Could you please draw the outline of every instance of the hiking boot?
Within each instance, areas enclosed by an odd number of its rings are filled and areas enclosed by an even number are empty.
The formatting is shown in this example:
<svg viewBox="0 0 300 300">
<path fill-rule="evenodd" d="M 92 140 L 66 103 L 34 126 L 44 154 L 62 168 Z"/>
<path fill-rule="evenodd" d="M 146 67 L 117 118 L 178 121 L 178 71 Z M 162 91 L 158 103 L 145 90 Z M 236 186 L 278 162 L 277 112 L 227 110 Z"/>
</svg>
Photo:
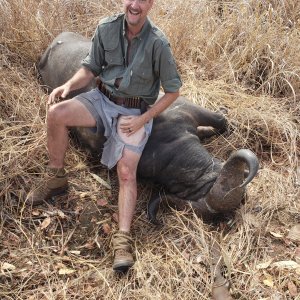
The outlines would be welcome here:
<svg viewBox="0 0 300 300">
<path fill-rule="evenodd" d="M 30 191 L 26 198 L 25 203 L 28 205 L 35 206 L 41 204 L 45 201 L 50 200 L 52 197 L 64 194 L 68 191 L 68 176 L 64 168 L 56 169 L 58 168 L 47 168 L 47 172 L 44 176 L 38 183 L 35 188 Z"/>
<path fill-rule="evenodd" d="M 113 270 L 117 271 L 118 272 L 125 272 L 131 267 L 134 265 L 134 261 L 132 253 L 132 247 L 131 245 L 133 241 L 128 232 L 121 231 L 117 231 L 113 236 L 113 241 L 112 239 L 113 247 L 114 260 L 113 263 Z"/>
</svg>

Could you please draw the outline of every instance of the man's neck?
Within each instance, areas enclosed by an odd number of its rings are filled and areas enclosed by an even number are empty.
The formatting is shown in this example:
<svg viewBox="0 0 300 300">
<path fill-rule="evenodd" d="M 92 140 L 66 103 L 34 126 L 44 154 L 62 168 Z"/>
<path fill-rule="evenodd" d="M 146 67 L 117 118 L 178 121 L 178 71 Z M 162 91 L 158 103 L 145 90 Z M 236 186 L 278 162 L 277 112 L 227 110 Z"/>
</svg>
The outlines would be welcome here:
<svg viewBox="0 0 300 300">
<path fill-rule="evenodd" d="M 126 25 L 126 31 L 127 37 L 130 41 L 131 40 L 137 35 L 141 32 L 142 29 L 144 24 L 143 24 L 140 26 L 130 26 L 127 22 Z"/>
</svg>

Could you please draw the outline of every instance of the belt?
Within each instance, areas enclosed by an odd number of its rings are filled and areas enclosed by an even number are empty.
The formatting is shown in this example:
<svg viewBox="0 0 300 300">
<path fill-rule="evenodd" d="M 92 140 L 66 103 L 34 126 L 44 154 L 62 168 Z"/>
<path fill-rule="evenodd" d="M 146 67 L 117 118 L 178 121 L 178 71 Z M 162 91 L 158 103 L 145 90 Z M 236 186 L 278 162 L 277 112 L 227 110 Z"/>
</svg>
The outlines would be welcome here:
<svg viewBox="0 0 300 300">
<path fill-rule="evenodd" d="M 116 104 L 127 108 L 132 108 L 141 109 L 142 107 L 142 99 L 139 97 L 117 97 L 115 96 L 107 90 L 102 82 L 100 82 L 98 87 L 101 92 L 111 101 Z"/>
</svg>

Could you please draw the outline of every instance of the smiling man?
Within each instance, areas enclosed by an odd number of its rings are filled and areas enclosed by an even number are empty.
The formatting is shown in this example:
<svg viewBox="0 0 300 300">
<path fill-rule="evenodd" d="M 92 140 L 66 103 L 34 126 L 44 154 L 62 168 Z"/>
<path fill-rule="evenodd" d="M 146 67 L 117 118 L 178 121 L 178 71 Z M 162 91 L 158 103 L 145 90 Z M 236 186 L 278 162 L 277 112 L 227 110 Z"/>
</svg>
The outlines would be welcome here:
<svg viewBox="0 0 300 300">
<path fill-rule="evenodd" d="M 153 4 L 154 0 L 150 1 L 144 0 L 139 1 L 135 1 L 127 0 L 128 1 L 124 1 L 124 9 L 126 16 L 127 25 L 133 29 L 134 26 L 136 30 L 140 30 L 137 33 L 140 31 L 147 18 L 147 15 Z"/>
<path fill-rule="evenodd" d="M 28 195 L 26 201 L 32 205 L 40 204 L 54 196 L 66 192 L 68 187 L 68 175 L 64 168 L 64 159 L 68 144 L 68 128 L 73 126 L 94 127 L 98 128 L 100 123 L 104 125 L 107 140 L 104 146 L 101 162 L 109 168 L 116 166 L 119 182 L 119 195 L 118 199 L 119 217 L 119 230 L 113 234 L 114 259 L 113 269 L 117 271 L 125 271 L 134 264 L 132 244 L 130 233 L 131 225 L 135 210 L 137 198 L 136 170 L 141 155 L 152 129 L 152 120 L 169 106 L 179 95 L 181 82 L 167 38 L 148 18 L 148 14 L 152 7 L 154 0 L 123 0 L 124 13 L 103 19 L 97 27 L 92 40 L 92 45 L 88 55 L 82 62 L 82 66 L 72 78 L 62 85 L 53 90 L 47 103 L 51 104 L 47 118 L 47 144 L 49 156 L 49 163 L 45 175 Z M 97 88 L 89 92 L 81 94 L 72 99 L 54 104 L 58 97 L 65 98 L 70 92 L 87 86 L 94 77 L 98 77 L 100 82 Z M 161 86 L 166 94 L 156 102 Z"/>
</svg>

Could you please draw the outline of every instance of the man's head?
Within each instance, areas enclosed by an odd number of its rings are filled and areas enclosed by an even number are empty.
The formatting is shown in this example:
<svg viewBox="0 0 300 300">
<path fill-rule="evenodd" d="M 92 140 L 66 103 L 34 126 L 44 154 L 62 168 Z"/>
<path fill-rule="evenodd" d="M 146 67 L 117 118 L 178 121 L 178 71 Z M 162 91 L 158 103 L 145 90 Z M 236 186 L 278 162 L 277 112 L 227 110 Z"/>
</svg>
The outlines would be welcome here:
<svg viewBox="0 0 300 300">
<path fill-rule="evenodd" d="M 151 8 L 152 8 L 153 2 L 155 0 L 123 0 L 123 5 L 127 23 L 130 27 L 138 29 L 141 29 Z"/>
</svg>

